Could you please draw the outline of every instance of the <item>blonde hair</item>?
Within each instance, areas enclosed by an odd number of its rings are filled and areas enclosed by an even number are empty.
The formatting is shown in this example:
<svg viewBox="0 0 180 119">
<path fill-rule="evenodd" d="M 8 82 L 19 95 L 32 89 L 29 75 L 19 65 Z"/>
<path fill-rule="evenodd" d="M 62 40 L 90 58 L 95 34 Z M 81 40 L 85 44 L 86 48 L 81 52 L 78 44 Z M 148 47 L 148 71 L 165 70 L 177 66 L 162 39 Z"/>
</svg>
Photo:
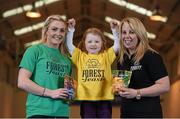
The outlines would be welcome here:
<svg viewBox="0 0 180 119">
<path fill-rule="evenodd" d="M 100 36 L 102 40 L 102 46 L 100 52 L 102 52 L 107 49 L 106 46 L 106 40 L 102 32 L 97 28 L 91 27 L 93 28 L 88 28 L 83 35 L 82 40 L 79 42 L 78 47 L 78 48 L 87 53 L 88 53 L 88 52 L 85 46 L 85 41 L 87 34 L 92 33 L 92 34 Z"/>
<path fill-rule="evenodd" d="M 138 44 L 136 50 L 135 49 L 135 54 L 134 59 L 133 59 L 135 63 L 139 63 L 139 62 L 142 58 L 147 50 L 156 51 L 154 50 L 150 47 L 149 42 L 147 35 L 147 32 L 144 26 L 140 20 L 136 18 L 132 17 L 126 17 L 128 18 L 124 18 L 121 22 L 120 25 L 119 29 L 120 27 L 120 34 L 122 34 L 122 27 L 126 21 L 126 23 L 128 23 L 133 32 L 137 35 L 138 40 Z M 119 56 L 119 60 L 121 64 L 123 62 L 123 58 L 124 54 L 128 54 L 128 50 L 123 46 L 122 39 L 122 35 L 120 38 L 120 48 L 121 46 L 119 53 L 120 51 Z"/>
<path fill-rule="evenodd" d="M 57 21 L 63 22 L 67 28 L 67 24 L 66 21 L 63 20 L 60 15 L 52 15 L 48 17 L 45 21 L 44 25 L 42 29 L 42 36 L 41 43 L 43 43 L 47 42 L 47 33 L 50 23 L 51 23 L 56 20 Z M 63 40 L 59 47 L 60 52 L 64 55 L 69 55 L 69 53 L 66 46 L 65 40 Z M 67 33 L 67 29 L 66 27 L 66 31 Z"/>
</svg>

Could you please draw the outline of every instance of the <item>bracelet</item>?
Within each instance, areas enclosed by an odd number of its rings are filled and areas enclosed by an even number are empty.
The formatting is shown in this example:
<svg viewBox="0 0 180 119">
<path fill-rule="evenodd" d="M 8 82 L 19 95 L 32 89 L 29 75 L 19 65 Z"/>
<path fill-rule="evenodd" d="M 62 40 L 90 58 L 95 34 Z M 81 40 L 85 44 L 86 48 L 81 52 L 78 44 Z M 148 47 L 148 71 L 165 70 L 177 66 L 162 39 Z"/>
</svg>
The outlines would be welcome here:
<svg viewBox="0 0 180 119">
<path fill-rule="evenodd" d="M 43 91 L 42 95 L 43 97 L 46 89 L 47 88 L 44 88 Z"/>
<path fill-rule="evenodd" d="M 137 91 L 136 98 L 137 100 L 141 99 L 141 93 L 139 88 Z"/>
</svg>

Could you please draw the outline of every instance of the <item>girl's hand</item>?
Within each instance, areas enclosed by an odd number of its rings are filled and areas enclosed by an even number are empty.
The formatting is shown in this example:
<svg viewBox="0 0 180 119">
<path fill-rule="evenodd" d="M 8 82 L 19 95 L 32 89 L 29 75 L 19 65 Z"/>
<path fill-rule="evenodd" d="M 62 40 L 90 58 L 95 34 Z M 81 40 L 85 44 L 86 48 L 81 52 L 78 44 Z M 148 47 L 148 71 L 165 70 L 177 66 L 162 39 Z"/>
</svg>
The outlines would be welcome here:
<svg viewBox="0 0 180 119">
<path fill-rule="evenodd" d="M 113 18 L 110 22 L 110 25 L 111 29 L 115 29 L 118 30 L 119 26 L 119 21 L 114 19 Z"/>
<path fill-rule="evenodd" d="M 67 23 L 68 23 L 68 28 L 73 29 L 74 29 L 76 23 L 74 18 L 70 18 L 72 19 L 69 19 Z"/>
</svg>

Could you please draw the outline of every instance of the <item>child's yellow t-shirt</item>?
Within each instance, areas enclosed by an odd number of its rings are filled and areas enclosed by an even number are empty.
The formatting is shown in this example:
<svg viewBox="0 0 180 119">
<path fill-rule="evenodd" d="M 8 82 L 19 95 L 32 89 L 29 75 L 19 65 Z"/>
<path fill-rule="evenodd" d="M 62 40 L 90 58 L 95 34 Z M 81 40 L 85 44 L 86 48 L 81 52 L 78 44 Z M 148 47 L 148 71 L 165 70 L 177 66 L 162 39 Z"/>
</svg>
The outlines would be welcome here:
<svg viewBox="0 0 180 119">
<path fill-rule="evenodd" d="M 77 95 L 76 99 L 79 100 L 89 100 L 93 101 L 100 100 L 113 100 L 114 98 L 114 96 L 112 90 L 112 78 L 111 65 L 114 61 L 116 57 L 115 53 L 112 47 L 102 53 L 96 54 L 87 54 L 79 49 L 77 48 L 75 48 L 73 53 L 72 56 L 72 60 L 77 69 L 77 83 L 78 81 L 77 90 Z"/>
</svg>

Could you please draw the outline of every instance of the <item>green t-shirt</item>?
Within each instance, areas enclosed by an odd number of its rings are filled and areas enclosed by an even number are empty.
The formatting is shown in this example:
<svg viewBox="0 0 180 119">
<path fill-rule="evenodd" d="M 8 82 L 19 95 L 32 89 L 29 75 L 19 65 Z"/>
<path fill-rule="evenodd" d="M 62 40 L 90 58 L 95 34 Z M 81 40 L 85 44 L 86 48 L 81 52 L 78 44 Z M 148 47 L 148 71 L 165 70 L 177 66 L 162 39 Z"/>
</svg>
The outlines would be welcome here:
<svg viewBox="0 0 180 119">
<path fill-rule="evenodd" d="M 54 89 L 63 88 L 64 86 L 64 75 L 68 74 L 69 76 L 71 73 L 72 68 L 70 59 L 60 53 L 59 49 L 51 48 L 43 44 L 39 44 L 30 47 L 27 49 L 23 57 L 19 67 L 25 68 L 26 69 L 31 72 L 32 72 L 32 76 L 30 78 L 32 81 L 43 87 L 50 89 Z M 67 101 L 60 99 L 53 99 L 36 95 L 29 93 L 27 98 L 26 107 L 26 116 L 29 117 L 35 115 L 57 116 L 60 116 L 69 117 L 69 106 Z"/>
</svg>

